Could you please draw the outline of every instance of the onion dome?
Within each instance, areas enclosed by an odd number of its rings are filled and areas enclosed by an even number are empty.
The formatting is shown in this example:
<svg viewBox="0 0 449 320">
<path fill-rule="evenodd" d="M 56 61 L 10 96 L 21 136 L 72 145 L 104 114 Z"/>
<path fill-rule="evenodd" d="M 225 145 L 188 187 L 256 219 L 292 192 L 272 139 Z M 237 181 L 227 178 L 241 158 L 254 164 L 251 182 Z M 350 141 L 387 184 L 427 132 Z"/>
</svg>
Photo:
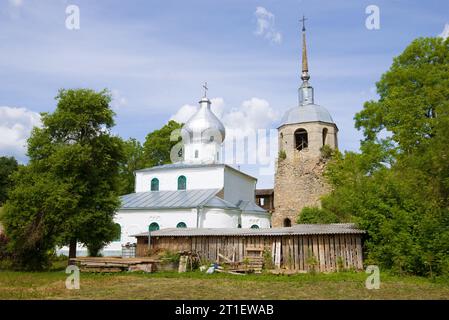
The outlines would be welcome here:
<svg viewBox="0 0 449 320">
<path fill-rule="evenodd" d="M 225 140 L 225 128 L 222 123 L 212 111 L 210 107 L 212 102 L 205 96 L 199 101 L 200 107 L 198 110 L 183 126 L 181 132 L 184 143 L 209 143 L 213 141 L 221 143 Z"/>
</svg>

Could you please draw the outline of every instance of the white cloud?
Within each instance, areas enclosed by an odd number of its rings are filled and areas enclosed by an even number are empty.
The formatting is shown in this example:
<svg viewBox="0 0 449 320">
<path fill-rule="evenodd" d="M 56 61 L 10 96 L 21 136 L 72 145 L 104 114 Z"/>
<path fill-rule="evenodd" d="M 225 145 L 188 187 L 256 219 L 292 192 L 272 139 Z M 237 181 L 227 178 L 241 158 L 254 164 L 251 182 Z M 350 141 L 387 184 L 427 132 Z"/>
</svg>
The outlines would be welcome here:
<svg viewBox="0 0 449 320">
<path fill-rule="evenodd" d="M 170 120 L 174 120 L 178 122 L 179 123 L 183 123 L 187 122 L 192 115 L 198 110 L 198 106 L 191 105 L 189 104 L 185 104 L 173 115 L 170 118 Z M 220 97 L 210 99 L 211 101 L 211 109 L 218 118 L 221 118 L 223 114 L 224 110 L 225 102 L 224 104 L 224 99 Z"/>
<path fill-rule="evenodd" d="M 444 39 L 447 39 L 449 36 L 449 23 L 446 23 L 443 30 L 441 34 L 437 35 L 440 37 Z"/>
<path fill-rule="evenodd" d="M 187 105 L 183 105 L 175 114 L 170 117 L 170 120 L 173 120 L 179 123 L 184 123 L 196 112 L 197 108 L 197 107 L 192 105 L 186 104 Z"/>
<path fill-rule="evenodd" d="M 26 143 L 31 131 L 34 126 L 41 126 L 40 115 L 37 113 L 24 108 L 9 107 L 5 106 L 0 106 L 0 155 L 14 156 L 21 161 L 25 160 L 26 148 Z"/>
<path fill-rule="evenodd" d="M 263 99 L 254 97 L 245 101 L 244 101 L 239 108 L 235 108 L 224 114 L 222 120 L 226 127 L 234 130 L 238 130 L 244 133 L 250 130 L 267 129 L 272 128 L 272 124 L 279 118 L 279 114 L 274 109 L 270 107 L 269 102 Z"/>
<path fill-rule="evenodd" d="M 248 100 L 243 101 L 240 107 L 231 109 L 227 108 L 224 99 L 220 97 L 211 99 L 211 109 L 218 118 L 220 118 L 227 129 L 238 130 L 243 133 L 249 130 L 267 129 L 272 127 L 273 123 L 279 119 L 280 114 L 271 107 L 268 101 L 260 98 L 254 97 Z M 173 115 L 169 118 L 181 123 L 185 123 L 198 109 L 198 107 L 190 104 L 185 104 Z"/>
<path fill-rule="evenodd" d="M 23 5 L 23 0 L 9 0 L 9 4 L 14 7 L 19 7 Z"/>
<path fill-rule="evenodd" d="M 114 90 L 111 91 L 112 96 L 112 100 L 111 105 L 113 109 L 117 109 L 128 106 L 128 101 L 126 97 L 122 95 L 119 91 L 114 89 Z"/>
<path fill-rule="evenodd" d="M 256 35 L 262 36 L 268 39 L 274 43 L 281 43 L 282 39 L 282 34 L 276 30 L 275 25 L 275 15 L 263 7 L 257 7 L 255 13 L 257 20 L 257 26 Z"/>
</svg>

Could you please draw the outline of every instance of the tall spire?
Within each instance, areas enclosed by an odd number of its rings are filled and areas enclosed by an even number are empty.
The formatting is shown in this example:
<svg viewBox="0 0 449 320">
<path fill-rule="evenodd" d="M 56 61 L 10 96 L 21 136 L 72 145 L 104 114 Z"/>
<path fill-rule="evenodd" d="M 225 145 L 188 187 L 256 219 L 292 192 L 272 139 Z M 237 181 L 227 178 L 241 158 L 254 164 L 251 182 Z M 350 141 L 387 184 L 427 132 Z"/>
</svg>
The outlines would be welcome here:
<svg viewBox="0 0 449 320">
<path fill-rule="evenodd" d="M 308 61 L 307 56 L 306 37 L 306 33 L 305 22 L 307 19 L 303 16 L 304 17 L 300 20 L 302 23 L 302 72 L 301 79 L 304 80 L 309 80 L 310 78 L 309 74 L 308 73 Z"/>
<path fill-rule="evenodd" d="M 308 20 L 304 17 L 299 21 L 302 22 L 302 73 L 301 75 L 302 83 L 299 89 L 299 105 L 301 106 L 303 105 L 314 104 L 313 89 L 309 84 L 308 81 L 310 78 L 308 67 L 307 49 L 306 42 L 306 34 L 305 21 Z"/>
</svg>

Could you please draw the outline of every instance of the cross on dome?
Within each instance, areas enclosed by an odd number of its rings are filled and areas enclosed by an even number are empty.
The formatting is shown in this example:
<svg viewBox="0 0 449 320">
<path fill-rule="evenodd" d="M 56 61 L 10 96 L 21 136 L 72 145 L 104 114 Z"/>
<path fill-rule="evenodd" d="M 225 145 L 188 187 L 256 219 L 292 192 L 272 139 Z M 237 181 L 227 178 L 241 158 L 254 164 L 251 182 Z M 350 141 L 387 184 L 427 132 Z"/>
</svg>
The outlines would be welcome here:
<svg viewBox="0 0 449 320">
<path fill-rule="evenodd" d="M 202 87 L 204 88 L 204 98 L 208 97 L 207 96 L 208 86 L 206 81 Z"/>
</svg>

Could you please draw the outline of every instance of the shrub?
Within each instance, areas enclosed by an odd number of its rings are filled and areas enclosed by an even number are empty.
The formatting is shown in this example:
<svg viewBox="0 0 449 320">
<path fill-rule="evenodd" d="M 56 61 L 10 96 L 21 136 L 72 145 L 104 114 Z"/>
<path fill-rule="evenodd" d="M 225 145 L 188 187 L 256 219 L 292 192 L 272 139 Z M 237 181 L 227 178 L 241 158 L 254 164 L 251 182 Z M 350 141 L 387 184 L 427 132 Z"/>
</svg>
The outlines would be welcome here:
<svg viewBox="0 0 449 320">
<path fill-rule="evenodd" d="M 285 160 L 286 158 L 286 154 L 285 150 L 280 150 L 278 154 L 278 159 L 281 160 Z"/>
<path fill-rule="evenodd" d="M 339 222 L 339 218 L 332 212 L 328 210 L 323 209 L 316 207 L 304 207 L 301 212 L 297 219 L 297 223 L 302 224 L 322 224 L 335 223 Z"/>
<path fill-rule="evenodd" d="M 322 158 L 327 160 L 328 159 L 332 158 L 334 151 L 329 145 L 325 144 L 320 148 L 321 156 Z"/>
<path fill-rule="evenodd" d="M 179 263 L 180 258 L 180 254 L 179 252 L 175 252 L 168 250 L 162 252 L 161 258 L 164 262 L 169 263 Z"/>
<path fill-rule="evenodd" d="M 264 264 L 264 269 L 269 270 L 274 269 L 275 266 L 273 262 L 273 258 L 270 250 L 265 249 L 263 252 Z"/>
<path fill-rule="evenodd" d="M 7 251 L 8 239 L 5 234 L 0 234 L 0 260 L 8 259 L 10 256 L 9 252 Z"/>
</svg>

